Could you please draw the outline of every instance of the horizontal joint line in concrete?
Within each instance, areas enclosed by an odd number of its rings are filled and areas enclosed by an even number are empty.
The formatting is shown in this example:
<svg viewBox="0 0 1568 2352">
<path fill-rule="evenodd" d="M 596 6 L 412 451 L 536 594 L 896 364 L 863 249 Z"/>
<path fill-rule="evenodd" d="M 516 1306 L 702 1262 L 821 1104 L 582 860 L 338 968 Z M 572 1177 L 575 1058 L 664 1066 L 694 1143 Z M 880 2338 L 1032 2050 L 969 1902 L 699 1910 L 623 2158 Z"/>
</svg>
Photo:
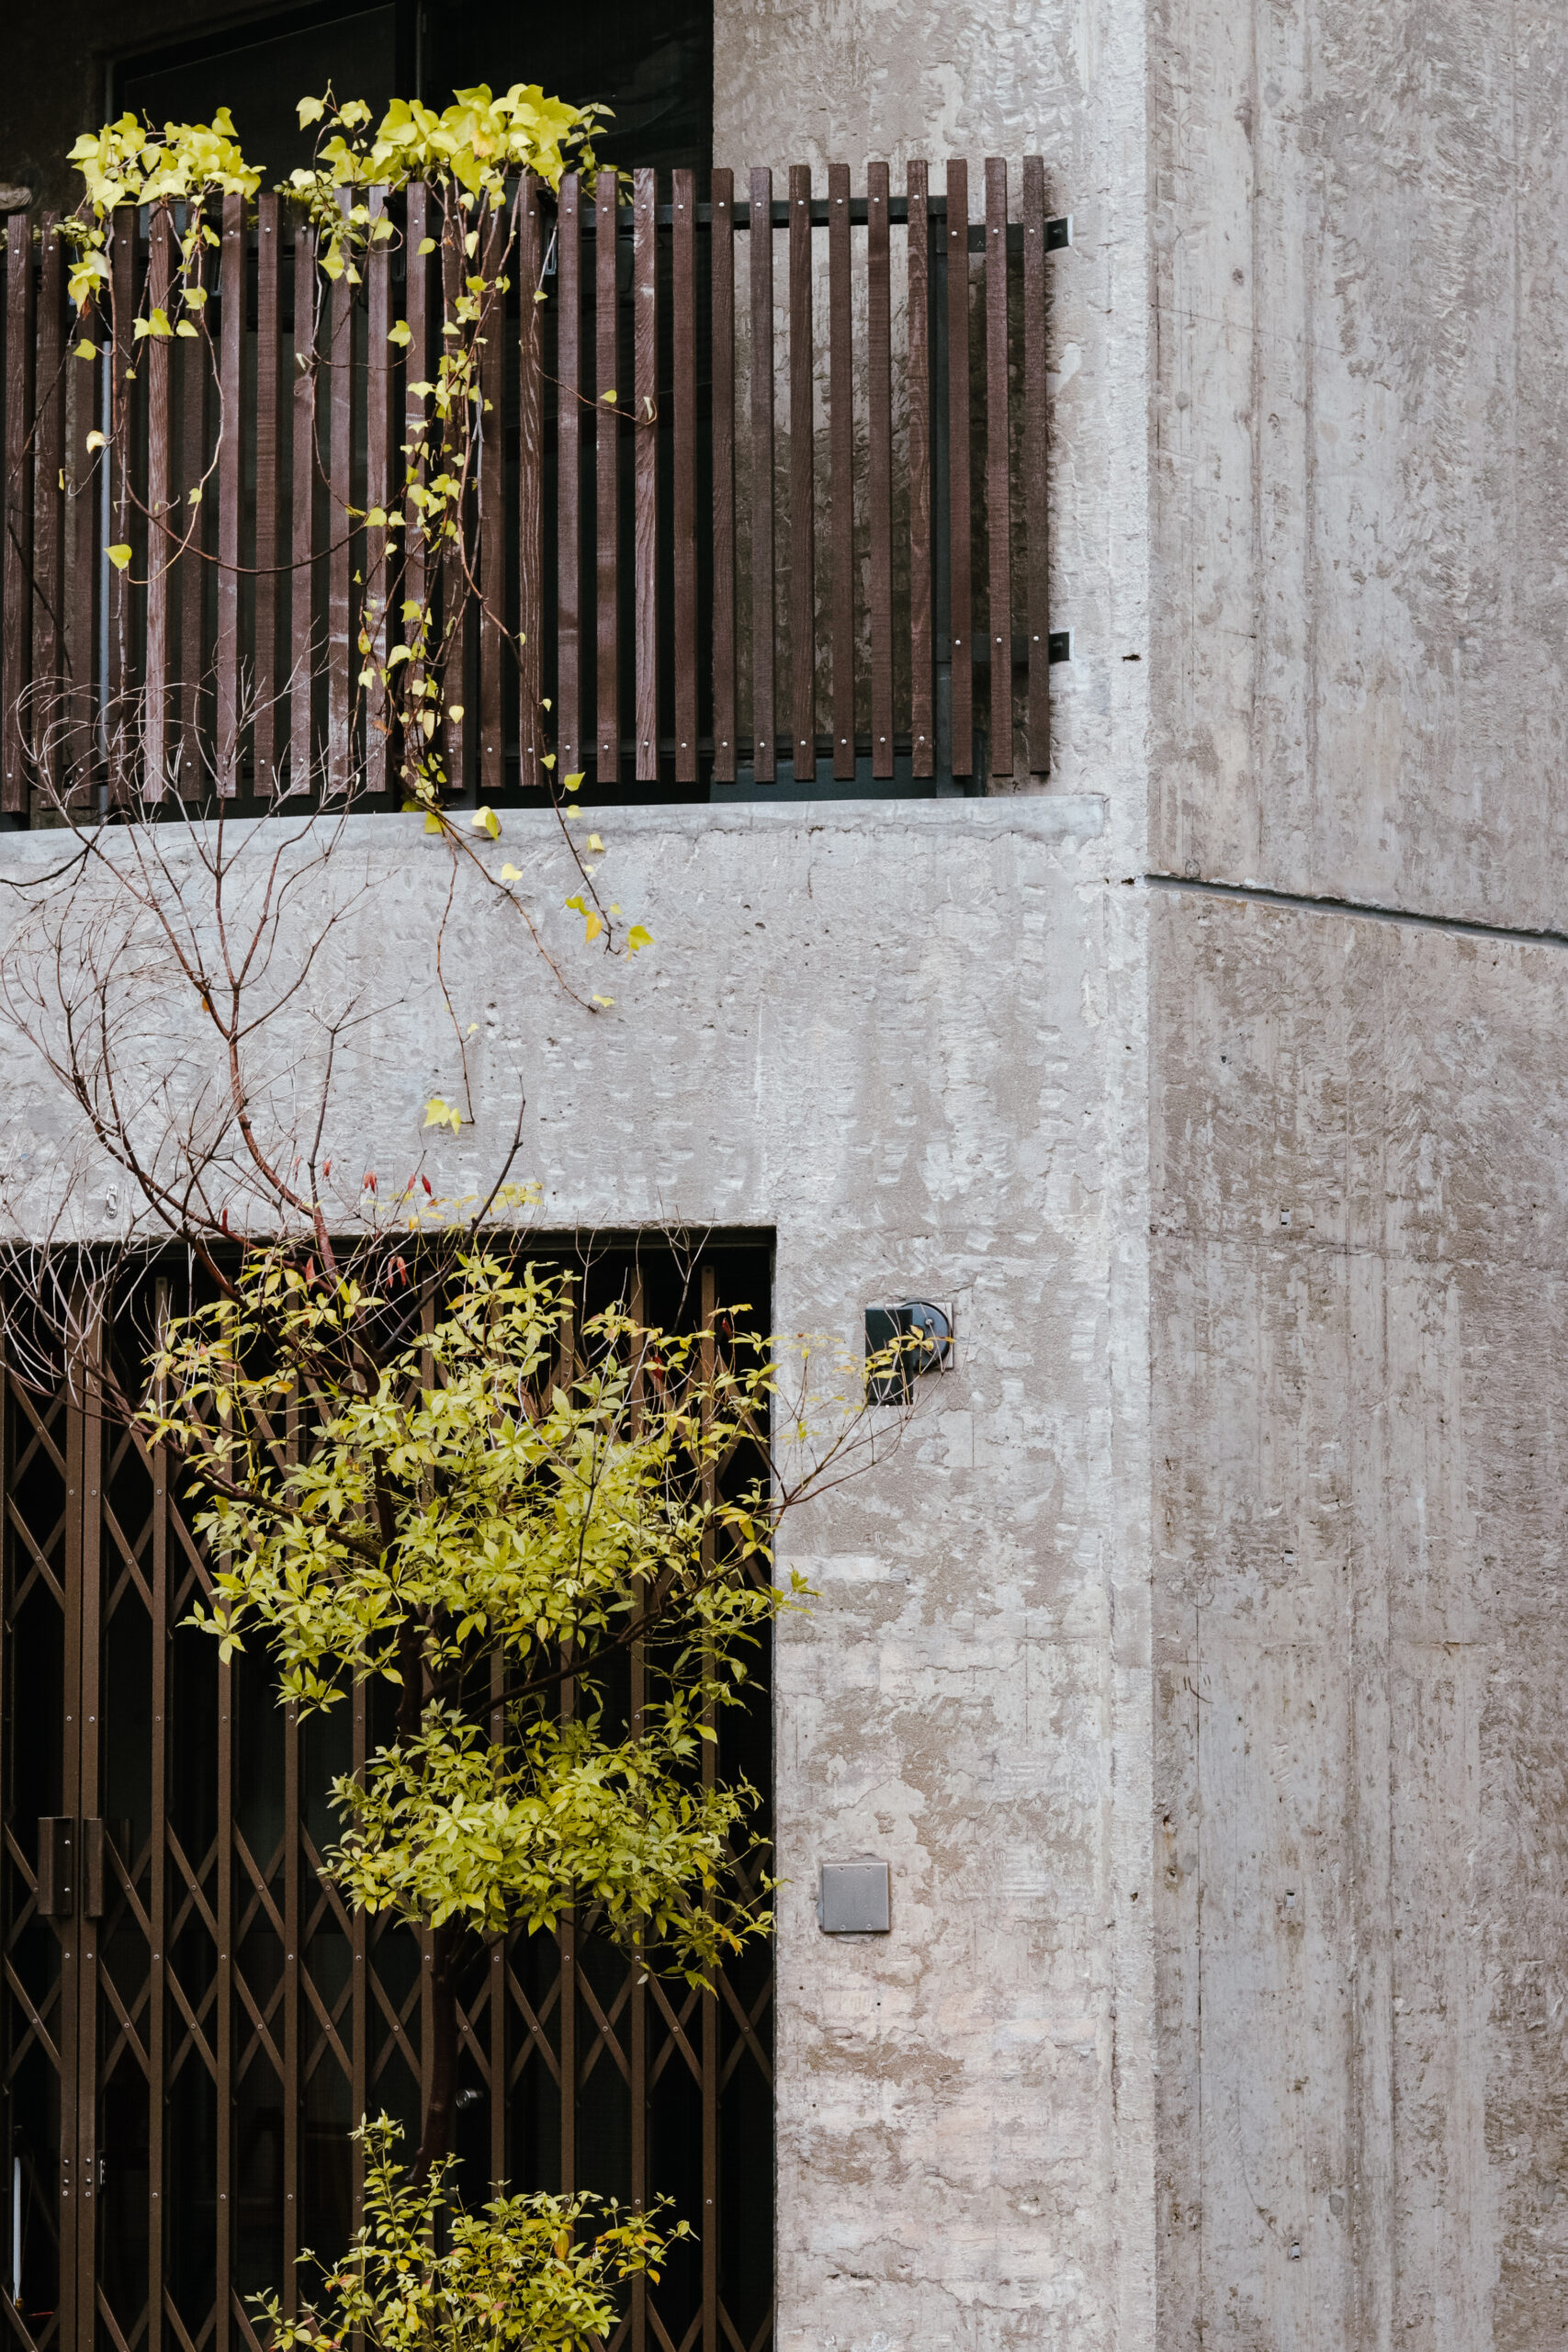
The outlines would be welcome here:
<svg viewBox="0 0 1568 2352">
<path fill-rule="evenodd" d="M 1315 912 L 1352 916 L 1368 921 L 1558 948 L 1568 948 L 1568 934 L 1552 930 L 1514 927 L 1345 899 L 1278 891 L 1255 886 L 1219 883 L 1170 875 L 1146 874 L 1135 878 L 1141 888 Z"/>
</svg>

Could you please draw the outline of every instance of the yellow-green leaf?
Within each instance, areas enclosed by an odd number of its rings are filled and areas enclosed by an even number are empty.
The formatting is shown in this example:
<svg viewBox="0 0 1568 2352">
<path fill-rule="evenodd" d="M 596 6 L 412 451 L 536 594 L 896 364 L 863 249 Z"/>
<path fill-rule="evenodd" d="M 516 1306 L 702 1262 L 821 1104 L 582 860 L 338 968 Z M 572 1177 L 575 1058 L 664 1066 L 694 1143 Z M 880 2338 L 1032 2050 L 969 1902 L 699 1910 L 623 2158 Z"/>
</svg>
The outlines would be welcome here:
<svg viewBox="0 0 1568 2352">
<path fill-rule="evenodd" d="M 651 933 L 642 924 L 634 924 L 628 933 L 626 944 L 628 954 L 635 954 L 644 947 L 655 944 Z"/>
<path fill-rule="evenodd" d="M 130 546 L 122 543 L 107 547 L 105 551 L 107 559 L 117 570 L 123 572 L 131 562 L 133 550 Z"/>
</svg>

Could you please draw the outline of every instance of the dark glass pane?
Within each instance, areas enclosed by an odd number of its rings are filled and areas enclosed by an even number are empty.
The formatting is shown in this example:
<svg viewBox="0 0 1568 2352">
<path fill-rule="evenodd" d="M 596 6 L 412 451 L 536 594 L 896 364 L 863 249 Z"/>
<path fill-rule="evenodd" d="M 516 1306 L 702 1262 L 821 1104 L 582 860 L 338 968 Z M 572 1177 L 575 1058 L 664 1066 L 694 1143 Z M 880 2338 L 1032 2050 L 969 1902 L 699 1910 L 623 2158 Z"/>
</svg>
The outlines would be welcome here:
<svg viewBox="0 0 1568 2352">
<path fill-rule="evenodd" d="M 399 8 L 393 4 L 326 18 L 293 17 L 221 37 L 121 61 L 115 74 L 117 110 L 129 109 L 161 125 L 167 120 L 209 122 L 219 107 L 229 105 L 246 159 L 265 168 L 269 186 L 310 161 L 315 130 L 300 131 L 296 108 L 301 96 L 323 95 L 330 83 L 338 98 L 363 97 L 378 115 L 396 93 L 400 79 Z"/>
</svg>

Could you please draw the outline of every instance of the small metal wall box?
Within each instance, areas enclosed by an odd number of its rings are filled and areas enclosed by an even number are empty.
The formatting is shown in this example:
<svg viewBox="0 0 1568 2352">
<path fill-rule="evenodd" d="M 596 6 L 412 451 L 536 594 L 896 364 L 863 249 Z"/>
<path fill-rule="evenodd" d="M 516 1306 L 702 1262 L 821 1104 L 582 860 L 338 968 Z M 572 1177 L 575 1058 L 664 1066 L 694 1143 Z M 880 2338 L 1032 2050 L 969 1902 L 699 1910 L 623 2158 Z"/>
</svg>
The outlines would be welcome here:
<svg viewBox="0 0 1568 2352">
<path fill-rule="evenodd" d="M 820 1928 L 827 1934 L 885 1934 L 890 1932 L 890 1870 L 885 1860 L 862 1859 L 849 1861 L 822 1863 L 819 1875 L 818 1917 Z"/>
<path fill-rule="evenodd" d="M 865 1352 L 867 1366 L 867 1402 L 873 1404 L 902 1404 L 912 1398 L 915 1380 L 922 1374 L 945 1370 L 952 1360 L 953 1321 L 949 1312 L 927 1301 L 909 1300 L 895 1306 L 871 1306 L 865 1310 Z"/>
</svg>

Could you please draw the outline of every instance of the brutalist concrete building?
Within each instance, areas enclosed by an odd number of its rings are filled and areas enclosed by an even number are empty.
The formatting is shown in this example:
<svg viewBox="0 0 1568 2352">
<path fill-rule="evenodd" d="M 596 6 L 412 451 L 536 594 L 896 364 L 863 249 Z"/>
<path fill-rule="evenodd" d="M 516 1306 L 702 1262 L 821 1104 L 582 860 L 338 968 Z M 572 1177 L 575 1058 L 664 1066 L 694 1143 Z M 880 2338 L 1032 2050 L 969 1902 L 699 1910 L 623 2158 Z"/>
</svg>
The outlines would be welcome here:
<svg viewBox="0 0 1568 2352">
<path fill-rule="evenodd" d="M 674 2191 L 706 2234 L 617 2340 L 642 2352 L 1545 2346 L 1568 2330 L 1562 2189 L 1568 22 L 1470 0 L 956 0 L 938 12 L 779 1 L 585 13 L 581 26 L 412 0 L 231 20 L 182 0 L 115 14 L 89 0 L 7 27 L 0 178 L 7 183 L 6 712 L 51 661 L 124 696 L 193 659 L 284 693 L 302 646 L 321 677 L 268 737 L 275 782 L 289 744 L 330 742 L 359 543 L 337 594 L 317 499 L 364 492 L 375 368 L 350 356 L 340 433 L 293 440 L 301 329 L 247 219 L 228 296 L 253 456 L 231 478 L 256 569 L 269 532 L 293 603 L 186 604 L 192 637 L 150 646 L 147 608 L 101 566 L 97 491 L 72 470 L 101 394 L 66 385 L 59 274 L 35 232 L 74 198 L 62 157 L 107 104 L 203 119 L 231 103 L 287 145 L 293 97 L 534 79 L 615 107 L 620 216 L 546 203 L 531 345 L 524 320 L 498 406 L 513 628 L 536 610 L 550 729 L 531 739 L 514 684 L 476 703 L 454 764 L 454 794 L 487 807 L 557 958 L 582 957 L 545 734 L 580 771 L 616 900 L 653 934 L 597 1012 L 564 996 L 550 967 L 465 879 L 446 937 L 444 983 L 473 1025 L 475 1116 L 428 1163 L 443 1184 L 479 1181 L 524 1079 L 538 1231 L 657 1251 L 671 1231 L 775 1328 L 860 1345 L 869 1311 L 923 1302 L 952 1332 L 900 1445 L 790 1524 L 787 1561 L 819 1596 L 781 1627 L 773 1665 L 771 1772 L 780 1915 L 771 1964 L 708 1996 L 644 1986 L 577 1949 L 502 1952 L 466 2010 L 467 2163 L 481 2177 Z M 19 2352 L 237 2352 L 291 2249 L 347 2222 L 345 2125 L 418 2092 L 419 1951 L 334 1912 L 314 1872 L 323 1831 L 310 1791 L 343 1765 L 180 1659 L 181 1562 L 164 1504 L 64 1390 L 51 1402 L 12 1380 L 6 1423 L 4 1813 L 11 2246 L 4 2327 Z M 389 977 L 439 919 L 453 867 L 386 795 L 355 813 L 363 911 L 344 922 L 342 965 L 387 1001 L 344 1082 L 368 1167 L 406 1155 L 452 1054 L 430 991 Z M 6 1033 L 0 1119 L 12 1234 L 42 1233 L 67 1165 L 107 1236 L 125 1207 L 14 1030 Z M 1 850 L 10 930 L 60 863 L 39 817 L 38 742 L 9 715 Z M 258 718 L 214 754 L 258 860 L 284 820 L 270 813 Z M 71 1888 L 40 1887 L 39 1823 L 63 1821 L 84 1858 Z M 604 424 L 609 389 L 659 432 L 636 447 Z M 151 265 L 147 224 L 130 225 L 126 283 Z"/>
</svg>

